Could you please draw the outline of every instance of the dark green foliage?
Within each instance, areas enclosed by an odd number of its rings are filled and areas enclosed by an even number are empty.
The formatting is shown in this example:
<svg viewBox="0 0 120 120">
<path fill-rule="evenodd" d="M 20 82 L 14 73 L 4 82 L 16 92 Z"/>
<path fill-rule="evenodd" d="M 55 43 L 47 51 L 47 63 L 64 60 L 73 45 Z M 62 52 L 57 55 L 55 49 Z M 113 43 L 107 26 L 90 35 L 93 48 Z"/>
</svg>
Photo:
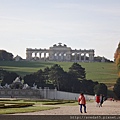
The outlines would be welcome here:
<svg viewBox="0 0 120 120">
<path fill-rule="evenodd" d="M 32 87 L 35 82 L 35 75 L 33 74 L 28 75 L 24 76 L 23 80 L 24 78 L 24 84 L 27 84 Z"/>
<path fill-rule="evenodd" d="M 50 84 L 47 82 L 49 77 L 48 76 L 49 74 L 47 70 L 48 68 L 44 70 L 46 71 L 39 70 L 35 73 L 28 75 L 27 75 L 22 79 L 24 79 L 24 83 L 29 85 L 29 86 L 33 87 L 33 84 L 37 85 L 38 89 L 39 87 L 43 88 L 46 87 L 53 88 L 53 84 Z"/>
<path fill-rule="evenodd" d="M 43 72 L 44 77 L 46 85 L 47 84 L 49 84 L 49 76 L 50 68 L 48 67 L 46 67 Z"/>
<path fill-rule="evenodd" d="M 0 70 L 0 80 L 4 80 L 3 79 L 9 72 L 5 70 L 1 69 Z"/>
<path fill-rule="evenodd" d="M 1 69 L 0 72 L 0 77 L 2 81 L 1 84 L 3 87 L 7 82 L 7 84 L 11 84 L 19 75 L 17 73 L 13 72 L 9 72 Z"/>
<path fill-rule="evenodd" d="M 72 63 L 74 64 L 69 68 L 69 72 L 72 74 L 74 74 L 77 79 L 81 80 L 86 78 L 86 75 L 85 68 L 82 68 L 80 64 L 76 63 Z"/>
<path fill-rule="evenodd" d="M 118 78 L 116 82 L 116 84 L 120 84 L 120 78 Z"/>
<path fill-rule="evenodd" d="M 93 95 L 94 93 L 94 86 L 99 83 L 98 82 L 94 82 L 91 80 L 86 80 L 85 77 L 86 75 L 85 68 L 83 68 L 77 63 L 72 63 L 74 64 L 70 67 L 68 72 L 65 72 L 61 66 L 57 64 L 54 65 L 49 68 L 48 67 L 43 70 L 44 71 L 40 70 L 33 74 L 27 75 L 24 77 L 24 83 L 26 83 L 30 86 L 32 87 L 34 83 L 40 87 L 44 87 L 55 88 L 55 87 L 59 90 L 61 91 L 72 92 L 80 93 L 81 91 L 87 94 L 89 94 Z"/>
<path fill-rule="evenodd" d="M 45 84 L 45 79 L 44 74 L 42 70 L 37 71 L 34 75 L 36 76 L 35 83 L 38 87 L 43 87 Z"/>
<path fill-rule="evenodd" d="M 94 90 L 95 94 L 99 95 L 102 94 L 105 96 L 107 96 L 107 90 L 108 92 L 107 87 L 105 84 L 101 83 L 100 83 L 96 85 L 95 84 Z"/>
<path fill-rule="evenodd" d="M 60 65 L 57 64 L 53 65 L 50 69 L 49 74 L 49 78 L 52 82 L 57 88 L 59 90 L 60 90 L 60 86 L 64 77 L 64 72 L 63 68 L 60 67 Z"/>
<path fill-rule="evenodd" d="M 82 92 L 88 94 L 94 95 L 94 86 L 98 84 L 98 82 L 94 82 L 91 80 L 82 80 L 81 83 L 82 84 L 81 87 Z"/>
<path fill-rule="evenodd" d="M 11 53 L 9 53 L 4 50 L 0 50 L 0 61 L 6 61 L 11 60 L 9 61 L 13 60 L 13 54 Z"/>
<path fill-rule="evenodd" d="M 3 79 L 2 83 L 0 84 L 5 85 L 7 83 L 8 84 L 12 84 L 12 83 L 18 76 L 15 72 L 11 72 L 7 74 Z"/>
<path fill-rule="evenodd" d="M 68 72 L 65 72 L 61 66 L 57 64 L 54 65 L 49 68 L 47 67 L 43 70 L 41 70 L 41 69 L 36 72 L 35 73 L 24 76 L 23 81 L 24 79 L 24 84 L 28 84 L 29 86 L 33 87 L 34 84 L 37 85 L 38 89 L 40 87 L 45 88 L 43 87 L 55 88 L 56 86 L 57 90 L 77 93 L 84 92 L 85 94 L 89 94 L 93 95 L 94 93 L 94 86 L 98 84 L 98 82 L 94 82 L 91 80 L 86 80 L 86 73 L 85 68 L 83 68 L 77 63 L 73 63 L 71 67 L 70 67 Z M 10 73 L 7 71 L 1 70 L 0 73 L 0 77 L 3 81 L 2 80 L 2 85 L 9 84 L 11 84 L 16 77 L 18 77 L 18 75 L 14 73 Z M 18 87 L 21 88 L 21 86 Z"/>
<path fill-rule="evenodd" d="M 71 72 L 68 72 L 66 77 L 67 77 L 65 81 L 67 83 L 63 84 L 66 86 L 64 86 L 66 91 L 67 90 L 69 92 L 76 92 L 80 93 L 81 92 L 81 88 L 82 84 L 81 83 L 77 78 L 74 73 L 73 75 Z"/>
</svg>

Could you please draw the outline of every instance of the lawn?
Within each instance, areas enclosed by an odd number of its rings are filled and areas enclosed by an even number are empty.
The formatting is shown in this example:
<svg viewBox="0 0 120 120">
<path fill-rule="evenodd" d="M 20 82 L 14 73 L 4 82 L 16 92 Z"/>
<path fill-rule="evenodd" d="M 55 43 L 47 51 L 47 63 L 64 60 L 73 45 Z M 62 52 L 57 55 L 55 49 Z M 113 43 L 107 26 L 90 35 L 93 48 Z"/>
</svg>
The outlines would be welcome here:
<svg viewBox="0 0 120 120">
<path fill-rule="evenodd" d="M 115 63 L 104 63 L 96 62 L 88 63 L 80 62 L 79 64 L 83 67 L 85 68 L 86 72 L 86 79 L 87 79 L 91 80 L 90 79 L 94 81 L 98 81 L 100 83 L 104 83 L 108 86 L 114 85 L 118 76 L 117 75 L 117 69 L 115 65 Z M 68 71 L 70 66 L 74 63 L 72 62 L 46 62 L 30 61 L 31 62 L 25 61 L 21 61 L 17 62 L 13 61 L 0 61 L 0 68 L 10 71 L 16 72 L 17 73 L 21 76 L 23 77 L 24 76 L 27 74 L 28 74 L 38 71 L 40 69 L 44 69 L 46 67 L 50 67 L 55 64 L 59 64 L 65 71 Z"/>
<path fill-rule="evenodd" d="M 2 99 L 4 100 L 0 100 L 0 105 L 1 103 L 8 104 L 20 104 L 33 103 L 34 105 L 34 106 L 15 108 L 14 107 L 10 108 L 0 108 L 0 114 L 8 114 L 21 113 L 30 112 L 34 112 L 46 110 L 55 109 L 60 108 L 57 106 L 55 106 L 56 105 L 60 104 L 59 105 L 65 104 L 64 105 L 70 104 L 68 105 L 77 105 L 77 102 L 75 101 L 57 100 L 21 100 L 17 99 L 19 100 L 13 99 L 14 100 L 6 99 L 8 100 Z M 51 106 L 51 105 L 55 105 L 53 106 Z"/>
<path fill-rule="evenodd" d="M 0 109 L 0 114 L 9 114 L 20 113 L 33 112 L 41 111 L 46 110 L 55 109 L 55 107 L 43 106 L 45 107 L 41 106 L 35 106 L 37 107 L 31 106 L 33 107 L 28 107 L 24 108 L 26 107 L 20 108 L 10 108 L 4 109 Z M 57 106 L 56 108 L 58 108 Z"/>
</svg>

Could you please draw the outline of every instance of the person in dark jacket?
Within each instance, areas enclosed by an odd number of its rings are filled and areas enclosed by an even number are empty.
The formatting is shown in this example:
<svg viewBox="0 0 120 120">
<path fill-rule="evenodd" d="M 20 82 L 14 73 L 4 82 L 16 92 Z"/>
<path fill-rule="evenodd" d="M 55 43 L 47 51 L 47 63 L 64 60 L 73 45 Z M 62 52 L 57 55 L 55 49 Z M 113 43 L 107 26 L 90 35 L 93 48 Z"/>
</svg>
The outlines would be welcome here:
<svg viewBox="0 0 120 120">
<path fill-rule="evenodd" d="M 102 105 L 104 101 L 104 95 L 101 94 L 100 97 L 100 103 L 99 107 L 102 107 Z"/>
</svg>

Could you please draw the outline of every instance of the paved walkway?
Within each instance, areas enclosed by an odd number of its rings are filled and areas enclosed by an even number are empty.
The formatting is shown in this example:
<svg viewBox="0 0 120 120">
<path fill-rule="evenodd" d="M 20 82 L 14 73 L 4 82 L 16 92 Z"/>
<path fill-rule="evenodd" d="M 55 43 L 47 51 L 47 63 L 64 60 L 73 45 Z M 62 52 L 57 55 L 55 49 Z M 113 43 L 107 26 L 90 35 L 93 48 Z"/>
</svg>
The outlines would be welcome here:
<svg viewBox="0 0 120 120">
<path fill-rule="evenodd" d="M 61 108 L 49 110 L 43 111 L 34 112 L 26 113 L 18 113 L 13 115 L 81 115 L 79 114 L 84 115 L 120 115 L 120 103 L 119 101 L 115 102 L 117 101 L 112 102 L 114 101 L 105 101 L 103 105 L 103 107 L 96 107 L 96 103 L 94 102 L 88 102 L 86 106 L 87 106 L 87 113 L 80 113 L 79 110 L 79 105 L 71 106 L 58 106 Z"/>
</svg>

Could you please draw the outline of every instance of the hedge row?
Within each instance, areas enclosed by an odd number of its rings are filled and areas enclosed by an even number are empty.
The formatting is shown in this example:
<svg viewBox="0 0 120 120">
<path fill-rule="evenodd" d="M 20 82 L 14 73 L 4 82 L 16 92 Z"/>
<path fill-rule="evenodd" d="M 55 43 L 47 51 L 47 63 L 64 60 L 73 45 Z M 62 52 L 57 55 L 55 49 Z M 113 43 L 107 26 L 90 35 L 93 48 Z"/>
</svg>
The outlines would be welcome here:
<svg viewBox="0 0 120 120">
<path fill-rule="evenodd" d="M 0 103 L 0 108 L 17 108 L 26 107 L 33 106 L 35 104 L 33 103 Z"/>
<path fill-rule="evenodd" d="M 43 103 L 43 105 L 52 105 L 61 104 L 70 103 L 74 103 L 76 101 L 59 101 L 57 102 L 51 102 Z"/>
</svg>

